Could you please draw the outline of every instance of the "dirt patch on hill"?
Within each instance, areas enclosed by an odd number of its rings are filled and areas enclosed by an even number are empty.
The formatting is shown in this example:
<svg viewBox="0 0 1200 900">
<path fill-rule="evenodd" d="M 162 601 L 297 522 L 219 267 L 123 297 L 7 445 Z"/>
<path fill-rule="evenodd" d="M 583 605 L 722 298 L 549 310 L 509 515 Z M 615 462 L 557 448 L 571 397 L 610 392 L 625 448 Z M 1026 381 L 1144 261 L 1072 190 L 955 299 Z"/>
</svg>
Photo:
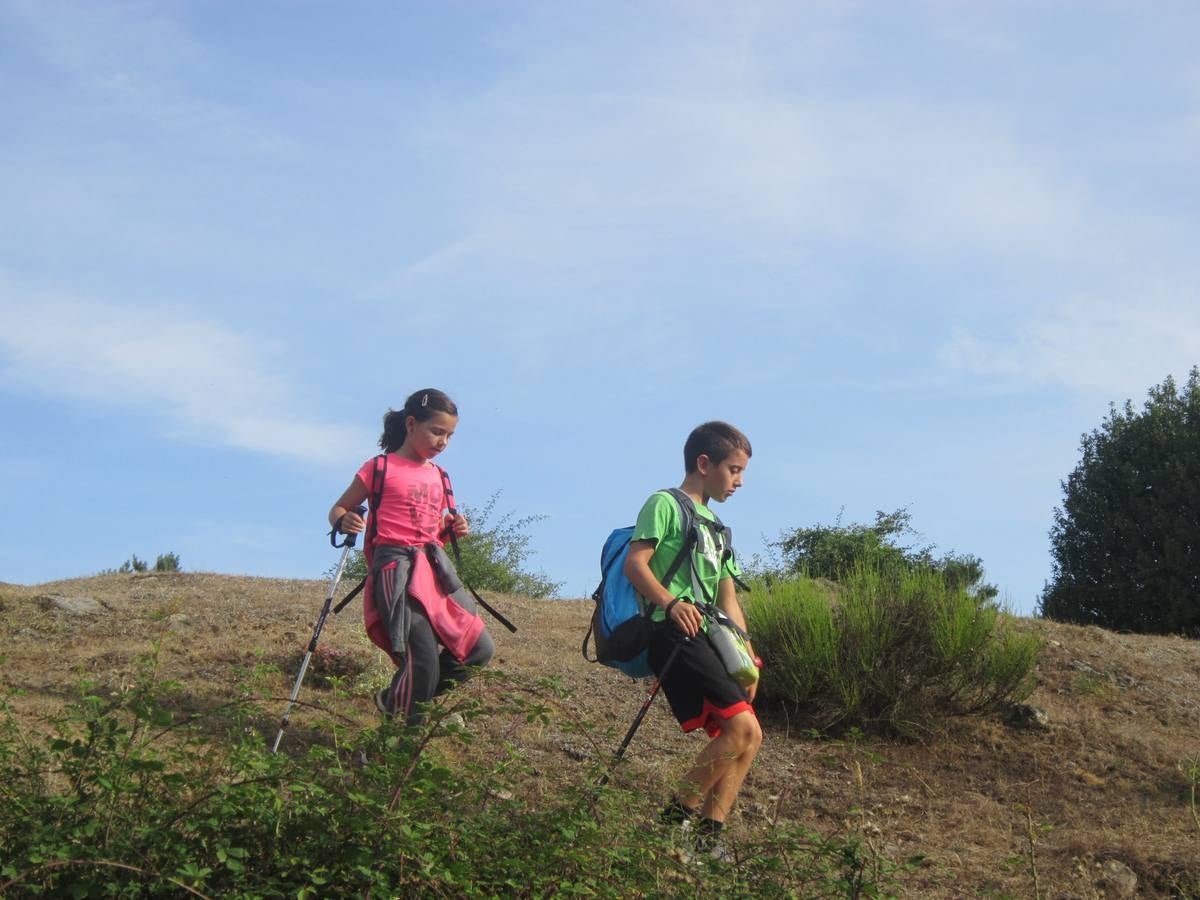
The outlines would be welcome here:
<svg viewBox="0 0 1200 900">
<path fill-rule="evenodd" d="M 926 862 L 904 880 L 911 896 L 1035 896 L 1060 897 L 1118 896 L 1113 873 L 1123 866 L 1137 875 L 1139 896 L 1200 896 L 1200 826 L 1194 818 L 1186 761 L 1200 758 L 1200 643 L 1176 638 L 1134 636 L 1024 619 L 1045 641 L 1031 703 L 1049 713 L 1048 729 L 1020 730 L 993 719 L 952 720 L 922 743 L 871 738 L 849 741 L 816 738 L 780 717 L 764 716 L 766 739 L 733 818 L 734 835 L 748 836 L 778 820 L 793 820 L 820 831 L 863 834 L 877 851 L 897 861 L 924 854 Z M 251 678 L 285 699 L 325 594 L 325 583 L 185 573 L 105 575 L 32 587 L 0 585 L 1 682 L 24 691 L 13 703 L 22 717 L 35 722 L 61 707 L 83 676 L 113 687 L 128 682 L 155 641 L 160 676 L 182 682 L 187 702 L 200 706 L 218 702 Z M 538 776 L 538 791 L 587 775 L 597 758 L 615 748 L 645 696 L 646 686 L 583 660 L 578 651 L 592 603 L 489 596 L 521 629 L 515 636 L 488 622 L 498 648 L 494 668 L 522 676 L 553 676 L 570 693 L 572 712 L 594 724 L 594 744 L 556 723 L 520 728 L 480 721 L 471 727 L 514 743 Z M 681 734 L 659 701 L 635 739 L 617 777 L 644 792 L 648 816 L 704 740 Z M 364 638 L 357 602 L 326 626 L 322 644 L 341 650 L 364 672 L 356 692 L 336 701 L 329 690 L 307 685 L 301 699 L 322 703 L 366 726 L 376 717 L 368 689 L 389 675 L 389 664 Z M 301 742 L 315 713 L 300 709 L 288 740 Z M 94 599 L 92 611 L 66 611 L 54 598 Z M 263 723 L 272 738 L 276 723 Z"/>
</svg>

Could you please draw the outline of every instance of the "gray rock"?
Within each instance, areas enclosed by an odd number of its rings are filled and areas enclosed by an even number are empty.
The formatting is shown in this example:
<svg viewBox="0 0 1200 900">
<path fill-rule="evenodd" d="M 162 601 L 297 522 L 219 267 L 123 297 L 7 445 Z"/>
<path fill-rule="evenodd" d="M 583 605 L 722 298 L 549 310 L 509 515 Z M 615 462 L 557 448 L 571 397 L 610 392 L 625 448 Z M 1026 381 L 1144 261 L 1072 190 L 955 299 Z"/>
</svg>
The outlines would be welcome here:
<svg viewBox="0 0 1200 900">
<path fill-rule="evenodd" d="M 1137 891 L 1138 878 L 1135 872 L 1119 860 L 1108 859 L 1101 866 L 1101 873 L 1100 886 L 1106 889 L 1106 896 L 1120 898 L 1134 897 Z"/>
<path fill-rule="evenodd" d="M 1090 676 L 1094 676 L 1098 678 L 1107 678 L 1106 674 L 1101 672 L 1085 662 L 1074 658 L 1070 663 L 1071 668 L 1075 670 Z"/>
<path fill-rule="evenodd" d="M 37 599 L 43 608 L 60 612 L 70 615 L 91 615 L 98 614 L 104 611 L 103 605 L 93 598 L 84 596 L 68 597 L 58 594 L 42 595 Z"/>
<path fill-rule="evenodd" d="M 1046 711 L 1038 707 L 1023 703 L 1011 705 L 1003 720 L 1012 727 L 1030 730 L 1044 730 L 1049 728 L 1050 720 Z"/>
</svg>

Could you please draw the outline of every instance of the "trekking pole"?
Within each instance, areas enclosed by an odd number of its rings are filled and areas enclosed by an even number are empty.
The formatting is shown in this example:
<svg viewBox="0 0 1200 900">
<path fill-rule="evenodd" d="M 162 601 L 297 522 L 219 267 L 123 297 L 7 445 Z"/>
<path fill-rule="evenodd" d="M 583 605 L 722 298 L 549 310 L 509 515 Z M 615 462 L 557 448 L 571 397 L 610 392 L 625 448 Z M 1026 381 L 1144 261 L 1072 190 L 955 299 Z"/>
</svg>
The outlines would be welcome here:
<svg viewBox="0 0 1200 900">
<path fill-rule="evenodd" d="M 270 752 L 275 753 L 279 746 L 285 730 L 288 726 L 290 713 L 295 704 L 310 660 L 317 647 L 320 634 L 330 612 L 335 591 L 344 571 L 349 554 L 356 543 L 357 535 L 352 533 L 346 535 L 345 540 L 340 544 L 336 542 L 337 526 L 330 530 L 330 541 L 332 546 L 344 548 L 342 552 L 321 611 L 316 621 L 313 633 L 292 689 L 288 703 L 281 720 L 280 728 Z M 361 506 L 353 510 L 361 516 L 366 513 L 366 508 Z M 338 606 L 338 611 L 346 604 Z"/>
<path fill-rule="evenodd" d="M 497 610 L 485 601 L 471 585 L 466 585 L 476 602 L 512 633 L 516 633 L 517 627 Z M 453 489 L 450 483 L 448 473 L 442 468 L 438 467 L 442 480 L 448 511 L 451 516 L 457 517 L 458 513 L 455 506 Z M 449 535 L 456 563 L 460 570 L 462 567 L 462 557 L 457 537 L 452 528 L 449 528 Z"/>
<path fill-rule="evenodd" d="M 651 690 L 647 696 L 618 749 L 608 769 L 597 783 L 596 788 L 602 788 L 607 784 L 635 734 L 661 688 L 662 680 L 668 672 L 684 644 L 690 642 L 690 638 L 684 635 L 681 640 L 676 642 Z"/>
</svg>

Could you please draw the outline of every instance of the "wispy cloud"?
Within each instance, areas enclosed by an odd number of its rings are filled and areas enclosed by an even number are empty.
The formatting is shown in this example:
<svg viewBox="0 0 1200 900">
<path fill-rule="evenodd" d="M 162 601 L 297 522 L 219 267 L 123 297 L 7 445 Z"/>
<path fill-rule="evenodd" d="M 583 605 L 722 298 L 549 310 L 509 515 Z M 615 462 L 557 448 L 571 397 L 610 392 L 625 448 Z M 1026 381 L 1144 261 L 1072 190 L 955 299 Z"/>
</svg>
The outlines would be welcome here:
<svg viewBox="0 0 1200 900">
<path fill-rule="evenodd" d="M 669 254 L 702 239 L 771 253 L 783 246 L 799 253 L 814 242 L 835 242 L 933 258 L 962 253 L 1038 263 L 1106 259 L 1117 238 L 1108 227 L 1103 200 L 1078 168 L 1079 158 L 1067 158 L 1020 134 L 1020 110 L 999 102 L 922 95 L 901 85 L 879 87 L 872 93 L 838 94 L 801 60 L 791 72 L 765 71 L 755 65 L 755 44 L 771 41 L 776 20 L 751 15 L 726 24 L 711 16 L 681 17 L 671 41 L 623 29 L 622 63 L 639 77 L 611 72 L 611 47 L 602 41 L 584 46 L 538 31 L 520 36 L 523 65 L 474 92 L 443 98 L 407 119 L 406 141 L 452 166 L 460 178 L 441 195 L 473 238 L 456 249 L 476 259 L 519 256 L 518 236 L 544 257 L 627 260 Z M 841 45 L 843 58 L 862 60 L 868 48 Z M 824 39 L 832 48 L 849 39 L 832 32 Z M 832 49 L 816 49 L 819 60 L 834 56 Z"/>
<path fill-rule="evenodd" d="M 278 363 L 282 348 L 274 343 L 238 333 L 220 324 L 196 318 L 70 297 L 37 294 L 0 281 L 0 304 L 4 325 L 0 333 L 0 354 L 7 384 L 19 382 L 45 394 L 158 416 L 158 428 L 199 442 L 212 443 L 312 462 L 340 461 L 353 456 L 368 442 L 355 429 L 310 418 Z"/>
<path fill-rule="evenodd" d="M 221 58 L 186 29 L 172 8 L 140 0 L 115 4 L 66 2 L 32 3 L 25 0 L 4 0 L 0 5 L 0 19 L 22 37 L 22 46 L 60 78 L 63 87 L 88 101 L 88 106 L 104 113 L 90 123 L 101 135 L 119 119 L 124 126 L 133 120 L 155 133 L 186 139 L 189 149 L 227 156 L 280 158 L 293 157 L 299 146 L 287 135 L 265 124 L 233 99 L 221 97 Z M 196 81 L 211 85 L 204 93 L 194 91 Z"/>
</svg>

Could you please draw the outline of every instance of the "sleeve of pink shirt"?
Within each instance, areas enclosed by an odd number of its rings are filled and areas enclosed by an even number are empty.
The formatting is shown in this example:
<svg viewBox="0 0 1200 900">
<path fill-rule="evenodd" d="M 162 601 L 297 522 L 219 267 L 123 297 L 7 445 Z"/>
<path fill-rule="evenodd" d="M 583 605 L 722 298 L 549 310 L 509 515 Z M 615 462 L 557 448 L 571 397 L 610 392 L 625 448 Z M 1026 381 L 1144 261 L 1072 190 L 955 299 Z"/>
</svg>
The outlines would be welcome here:
<svg viewBox="0 0 1200 900">
<path fill-rule="evenodd" d="M 376 457 L 373 457 L 365 462 L 356 473 L 356 477 L 363 483 L 369 493 L 371 491 L 376 461 Z"/>
</svg>

